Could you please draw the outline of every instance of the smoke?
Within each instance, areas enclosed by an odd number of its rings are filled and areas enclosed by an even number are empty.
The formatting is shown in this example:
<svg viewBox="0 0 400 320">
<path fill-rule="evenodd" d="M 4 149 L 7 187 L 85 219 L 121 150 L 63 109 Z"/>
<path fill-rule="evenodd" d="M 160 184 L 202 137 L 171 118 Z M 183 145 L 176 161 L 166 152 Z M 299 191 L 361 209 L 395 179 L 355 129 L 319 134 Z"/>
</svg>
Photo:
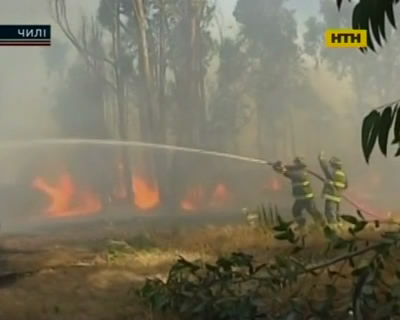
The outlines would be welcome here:
<svg viewBox="0 0 400 320">
<path fill-rule="evenodd" d="M 25 138 L 35 136 L 53 136 L 57 130 L 57 125 L 51 117 L 50 110 L 54 101 L 51 94 L 56 84 L 53 78 L 48 78 L 48 71 L 44 55 L 57 50 L 58 46 L 49 48 L 25 47 L 2 47 L 0 51 L 0 58 L 2 71 L 0 75 L 0 139 L 9 138 Z M 55 44 L 63 43 L 71 49 L 69 44 L 57 28 L 49 13 L 48 0 L 31 1 L 27 0 L 3 0 L 0 5 L 0 19 L 3 24 L 51 24 L 53 40 Z M 84 12 L 98 1 L 84 1 L 87 8 L 82 8 L 81 1 L 70 0 L 71 8 L 72 24 L 76 23 L 79 12 Z M 63 68 L 68 68 L 68 59 L 63 62 Z M 64 47 L 61 55 L 65 54 L 68 48 Z"/>
<path fill-rule="evenodd" d="M 396 177 L 392 173 L 398 169 L 398 161 L 376 155 L 368 167 L 363 160 L 360 145 L 360 129 L 363 117 L 372 106 L 398 98 L 398 77 L 400 65 L 400 39 L 398 35 L 391 36 L 387 45 L 376 54 L 363 55 L 355 50 L 326 50 L 322 42 L 325 29 L 351 25 L 349 4 L 342 13 L 338 13 L 332 0 L 310 1 L 304 6 L 297 1 L 288 1 L 287 5 L 294 13 L 282 6 L 281 1 L 268 1 L 269 9 L 265 16 L 254 16 L 261 11 L 252 9 L 263 1 L 238 1 L 244 9 L 238 16 L 232 15 L 237 1 L 219 0 L 217 13 L 220 22 L 211 26 L 210 37 L 220 44 L 220 36 L 229 37 L 232 42 L 230 51 L 221 53 L 213 42 L 210 46 L 211 63 L 207 67 L 206 89 L 207 119 L 204 146 L 245 155 L 289 162 L 294 155 L 303 155 L 314 169 L 318 168 L 317 153 L 322 150 L 342 158 L 349 175 L 352 192 L 371 196 L 367 200 L 373 207 L 396 209 Z M 0 52 L 0 139 L 60 137 L 108 138 L 117 136 L 115 125 L 117 117 L 111 106 L 116 103 L 102 80 L 94 79 L 87 66 L 57 26 L 49 13 L 48 0 L 3 0 L 0 5 L 0 19 L 3 24 L 52 24 L 53 46 L 49 48 L 1 47 Z M 13 184 L 22 176 L 27 186 L 36 178 L 33 173 L 54 175 L 62 166 L 60 159 L 68 159 L 74 163 L 72 172 L 81 176 L 87 175 L 89 179 L 78 179 L 73 183 L 111 185 L 109 171 L 114 160 L 114 150 L 85 147 L 84 152 L 46 148 L 41 151 L 0 152 L 0 166 L 7 169 L 0 179 L 2 184 Z M 269 201 L 273 196 L 257 191 L 251 192 L 251 181 L 272 176 L 258 168 L 248 169 L 238 165 L 229 165 L 229 170 L 220 162 L 208 173 L 199 169 L 199 163 L 212 163 L 194 157 L 190 169 L 178 167 L 179 176 L 173 179 L 186 179 L 194 185 L 202 178 L 201 184 L 207 184 L 207 180 L 216 180 L 216 168 L 227 171 L 218 177 L 225 181 L 213 181 L 214 185 L 224 182 L 237 194 L 243 192 L 252 203 Z M 189 132 L 196 123 L 184 126 L 177 96 L 185 94 L 184 82 L 173 83 L 167 83 L 166 109 L 169 114 L 167 123 L 169 127 L 167 140 L 174 142 Z M 126 120 L 131 138 L 140 138 L 140 130 L 144 125 L 138 114 L 143 100 L 140 80 L 135 73 L 127 82 L 126 89 L 128 115 Z M 83 16 L 96 17 L 99 0 L 67 0 L 70 24 L 74 32 L 79 32 Z M 170 60 L 180 68 L 184 60 L 178 55 Z M 183 44 L 183 38 L 177 37 L 173 50 Z M 136 60 L 125 65 L 124 71 L 129 73 Z M 310 33 L 308 19 L 313 17 L 315 27 Z M 286 207 L 290 195 L 284 197 Z M 246 180 L 245 187 L 237 187 Z M 106 187 L 98 193 L 107 193 Z"/>
</svg>

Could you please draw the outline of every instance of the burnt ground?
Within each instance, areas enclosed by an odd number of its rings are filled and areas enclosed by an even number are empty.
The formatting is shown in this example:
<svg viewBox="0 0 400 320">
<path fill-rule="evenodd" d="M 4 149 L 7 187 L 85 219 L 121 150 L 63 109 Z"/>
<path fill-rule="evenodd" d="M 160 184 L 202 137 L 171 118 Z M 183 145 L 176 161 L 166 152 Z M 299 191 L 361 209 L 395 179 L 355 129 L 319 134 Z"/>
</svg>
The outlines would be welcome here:
<svg viewBox="0 0 400 320">
<path fill-rule="evenodd" d="M 210 260 L 221 254 L 229 253 L 235 250 L 244 250 L 255 255 L 258 261 L 267 261 L 275 252 L 287 250 L 277 245 L 270 234 L 260 233 L 240 224 L 226 225 L 226 221 L 232 221 L 232 217 L 220 217 L 213 220 L 196 217 L 167 218 L 162 217 L 138 218 L 118 222 L 102 221 L 61 223 L 27 234 L 4 234 L 0 239 L 2 250 L 0 255 L 1 273 L 35 271 L 31 274 L 19 278 L 11 277 L 0 283 L 0 319 L 19 320 L 33 319 L 38 320 L 78 320 L 169 319 L 164 315 L 155 314 L 135 296 L 133 291 L 141 286 L 147 277 L 164 277 L 179 254 L 190 260 Z M 321 238 L 317 237 L 309 252 L 315 252 L 319 247 Z M 348 295 L 349 283 L 345 282 L 340 286 L 344 296 Z"/>
</svg>

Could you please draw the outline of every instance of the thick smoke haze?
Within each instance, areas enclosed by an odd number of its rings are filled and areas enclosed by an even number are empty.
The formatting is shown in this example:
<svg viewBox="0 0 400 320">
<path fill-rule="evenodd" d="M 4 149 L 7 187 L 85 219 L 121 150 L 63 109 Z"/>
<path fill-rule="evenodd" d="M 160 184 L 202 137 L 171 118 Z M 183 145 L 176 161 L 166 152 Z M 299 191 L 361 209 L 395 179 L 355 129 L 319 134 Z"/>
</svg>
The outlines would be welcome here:
<svg viewBox="0 0 400 320">
<path fill-rule="evenodd" d="M 400 209 L 395 191 L 399 161 L 392 157 L 384 158 L 377 153 L 368 166 L 362 158 L 360 133 L 362 119 L 373 107 L 399 98 L 400 38 L 396 33 L 389 37 L 389 43 L 377 52 L 364 55 L 353 49 L 325 49 L 322 36 L 326 29 L 351 26 L 351 4 L 338 14 L 333 0 L 309 1 L 291 1 L 271 0 L 265 17 L 248 1 L 218 0 L 215 15 L 203 35 L 202 62 L 205 66 L 204 92 L 198 105 L 190 98 L 186 84 L 195 80 L 183 72 L 190 50 L 178 23 L 168 36 L 166 83 L 163 104 L 165 111 L 165 143 L 207 148 L 270 160 L 289 162 L 296 155 L 303 155 L 313 168 L 318 170 L 317 156 L 319 151 L 342 158 L 350 178 L 351 193 L 369 206 L 382 212 Z M 60 29 L 50 13 L 49 0 L 2 0 L 0 6 L 0 20 L 2 24 L 52 24 L 53 47 L 48 48 L 0 47 L 0 140 L 61 137 L 118 138 L 118 97 L 106 83 L 114 81 L 112 68 L 97 62 L 97 76 Z M 111 179 L 108 173 L 118 148 L 86 148 L 78 153 L 70 148 L 46 148 L 39 151 L 0 151 L 0 162 L 5 171 L 1 184 L 16 183 L 20 175 L 28 182 L 35 180 L 34 167 L 52 175 L 61 168 L 60 159 L 71 159 L 74 172 L 87 178 L 82 184 L 108 186 L 96 191 L 106 194 Z M 122 37 L 124 55 L 120 60 L 121 94 L 124 98 L 126 132 L 129 140 L 137 140 L 157 136 L 160 126 L 148 126 L 142 114 L 149 103 L 136 52 L 138 37 L 130 34 L 133 44 Z M 224 165 L 215 161 L 190 158 L 191 164 L 184 168 L 169 154 L 166 163 L 179 173 L 178 178 L 190 176 L 181 192 L 198 176 L 205 178 L 196 161 L 217 171 L 229 168 L 229 173 L 222 174 L 238 193 L 250 188 L 252 176 L 276 177 L 269 168 L 253 167 L 249 170 L 238 164 Z M 100 0 L 67 0 L 69 24 L 78 37 L 84 16 L 102 31 L 101 45 L 91 43 L 97 52 L 108 56 L 112 54 L 110 27 L 106 8 L 102 16 L 98 11 Z M 257 191 L 247 198 L 251 203 L 268 202 L 267 195 Z M 149 160 L 144 156 L 138 160 L 133 150 L 129 155 L 135 159 L 135 173 Z M 239 187 L 242 179 L 250 181 L 245 187 Z M 287 193 L 285 207 L 290 206 L 291 198 Z M 190 114 L 202 108 L 205 104 L 204 113 Z M 236 206 L 247 205 L 243 199 Z M 176 180 L 162 176 L 166 182 Z M 156 30 L 153 41 L 158 42 Z M 317 191 L 321 187 L 315 182 Z"/>
<path fill-rule="evenodd" d="M 49 48 L 25 47 L 21 48 L 9 47 L 2 47 L 0 51 L 0 60 L 2 72 L 0 76 L 1 110 L 0 130 L 2 138 L 45 136 L 53 134 L 57 131 L 57 127 L 49 114 L 52 102 L 52 97 L 51 93 L 57 85 L 52 78 L 49 78 L 45 62 L 43 58 L 43 50 L 54 51 L 54 48 Z M 6 0 L 0 3 L 0 20 L 2 24 L 53 24 L 53 39 L 59 39 L 68 46 L 69 52 L 73 53 L 72 48 L 55 25 L 49 13 L 49 5 L 48 0 L 29 1 L 23 0 L 12 1 Z M 81 13 L 89 11 L 97 1 L 79 1 L 73 0 L 69 2 L 71 9 L 71 23 L 76 25 Z M 68 69 L 68 64 L 63 67 Z"/>
</svg>

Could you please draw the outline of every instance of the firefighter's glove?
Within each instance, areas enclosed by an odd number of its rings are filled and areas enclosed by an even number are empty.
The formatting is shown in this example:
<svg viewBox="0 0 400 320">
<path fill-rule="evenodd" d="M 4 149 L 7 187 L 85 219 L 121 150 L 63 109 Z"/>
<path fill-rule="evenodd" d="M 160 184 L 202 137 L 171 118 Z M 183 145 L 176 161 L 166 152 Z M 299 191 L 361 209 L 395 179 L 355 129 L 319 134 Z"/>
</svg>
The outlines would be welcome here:
<svg viewBox="0 0 400 320">
<path fill-rule="evenodd" d="M 272 166 L 273 169 L 278 172 L 282 172 L 283 169 L 281 161 L 276 161 L 278 162 L 275 162 Z"/>
</svg>

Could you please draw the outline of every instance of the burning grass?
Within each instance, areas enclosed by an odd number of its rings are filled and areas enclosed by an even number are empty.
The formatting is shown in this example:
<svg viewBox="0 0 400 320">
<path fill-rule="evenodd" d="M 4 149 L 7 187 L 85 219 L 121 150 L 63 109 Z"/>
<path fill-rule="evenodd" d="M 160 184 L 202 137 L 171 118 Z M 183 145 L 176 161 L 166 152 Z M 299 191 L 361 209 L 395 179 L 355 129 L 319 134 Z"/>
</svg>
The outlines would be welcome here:
<svg viewBox="0 0 400 320">
<path fill-rule="evenodd" d="M 130 224 L 116 225 L 111 229 L 108 225 L 92 225 L 92 234 L 85 229 L 66 230 L 62 233 L 20 237 L 3 237 L 1 242 L 4 248 L 2 270 L 7 271 L 42 270 L 28 277 L 24 277 L 15 282 L 4 285 L 0 290 L 0 299 L 2 303 L 0 310 L 0 318 L 13 320 L 42 319 L 88 319 L 120 320 L 125 319 L 169 319 L 168 316 L 156 314 L 131 291 L 141 287 L 147 277 L 165 279 L 168 271 L 175 262 L 178 256 L 201 264 L 213 262 L 219 256 L 242 250 L 253 255 L 259 263 L 268 262 L 278 253 L 282 254 L 289 253 L 292 247 L 274 239 L 272 235 L 242 225 L 210 226 L 197 227 L 188 225 L 178 225 L 166 227 L 164 221 L 159 221 L 157 226 L 153 221 L 148 225 L 139 225 L 135 222 Z M 315 233 L 307 249 L 302 255 L 317 258 L 322 255 L 321 250 L 324 246 L 323 236 Z M 350 289 L 351 281 L 339 279 L 341 296 L 345 297 Z M 319 277 L 319 283 L 323 283 L 328 278 L 326 274 Z M 311 288 L 312 282 L 303 281 L 300 285 Z M 342 273 L 350 272 L 349 266 L 342 266 Z M 364 231 L 370 238 L 374 238 L 370 231 Z M 342 301 L 341 308 L 348 301 Z"/>
<path fill-rule="evenodd" d="M 36 177 L 31 184 L 33 188 L 47 196 L 49 202 L 44 212 L 47 216 L 56 218 L 83 215 L 92 215 L 101 211 L 104 206 L 104 200 L 93 189 L 87 186 L 78 185 L 74 180 L 71 174 L 65 172 L 60 174 L 52 181 L 42 177 Z M 233 195 L 228 185 L 222 182 L 218 182 L 211 186 L 205 186 L 201 184 L 191 186 L 184 192 L 183 197 L 180 201 L 180 207 L 183 211 L 190 212 L 195 212 L 206 209 L 216 209 L 231 208 L 233 199 Z M 139 210 L 144 212 L 157 209 L 160 205 L 160 192 L 157 183 L 149 179 L 142 175 L 134 175 L 131 180 L 132 188 L 134 192 L 133 206 Z M 127 193 L 120 181 L 112 192 L 107 198 L 107 201 L 123 200 L 127 198 Z"/>
</svg>

